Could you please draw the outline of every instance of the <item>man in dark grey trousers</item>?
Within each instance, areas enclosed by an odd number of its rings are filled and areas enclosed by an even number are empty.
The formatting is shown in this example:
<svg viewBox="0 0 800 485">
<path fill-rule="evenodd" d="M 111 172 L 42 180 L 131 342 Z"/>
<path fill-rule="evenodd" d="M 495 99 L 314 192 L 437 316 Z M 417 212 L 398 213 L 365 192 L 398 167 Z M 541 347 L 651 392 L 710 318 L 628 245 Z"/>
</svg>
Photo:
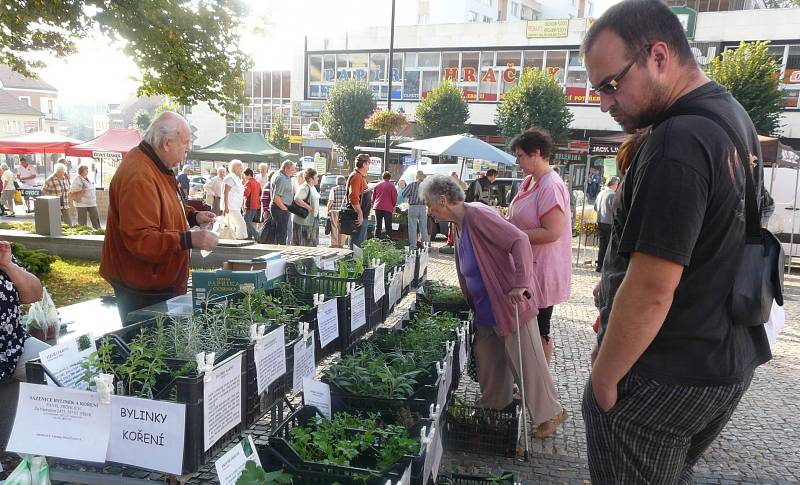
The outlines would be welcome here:
<svg viewBox="0 0 800 485">
<path fill-rule="evenodd" d="M 697 66 L 678 18 L 660 0 L 627 0 L 611 7 L 588 31 L 583 46 L 589 79 L 600 98 L 602 111 L 607 112 L 628 132 L 653 125 L 649 136 L 626 173 L 616 200 L 611 237 L 597 294 L 601 323 L 591 378 L 585 388 L 582 409 L 586 427 L 589 464 L 593 484 L 692 483 L 692 467 L 724 427 L 750 383 L 755 368 L 772 358 L 762 322 L 734 326 L 727 305 L 746 239 L 743 196 L 746 172 L 722 123 L 729 124 L 754 157 L 761 158 L 756 132 L 745 110 L 722 86 L 709 80 Z"/>
</svg>

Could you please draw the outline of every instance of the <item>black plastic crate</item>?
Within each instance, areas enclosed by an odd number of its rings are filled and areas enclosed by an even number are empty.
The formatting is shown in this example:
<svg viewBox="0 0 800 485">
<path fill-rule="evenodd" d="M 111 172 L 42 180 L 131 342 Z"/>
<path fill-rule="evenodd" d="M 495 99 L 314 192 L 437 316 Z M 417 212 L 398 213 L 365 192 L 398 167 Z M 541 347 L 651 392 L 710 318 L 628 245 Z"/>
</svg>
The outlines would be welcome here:
<svg viewBox="0 0 800 485">
<path fill-rule="evenodd" d="M 457 474 L 448 474 L 440 475 L 435 485 L 499 485 L 515 485 L 514 476 L 510 473 L 504 473 L 499 477 L 480 476 Z"/>
<path fill-rule="evenodd" d="M 246 426 L 244 421 L 247 415 L 247 401 L 246 397 L 247 387 L 247 362 L 243 356 L 241 374 L 242 412 L 242 422 L 235 426 L 221 437 L 217 441 L 208 451 L 204 451 L 204 408 L 204 383 L 203 376 L 183 376 L 168 380 L 162 380 L 157 384 L 154 399 L 161 400 L 168 400 L 186 405 L 186 412 L 183 469 L 184 473 L 193 473 L 197 471 L 228 444 L 231 440 L 243 432 Z M 26 382 L 37 384 L 46 384 L 45 373 L 38 358 L 26 363 Z M 224 359 L 219 359 L 215 366 L 223 364 L 229 359 L 236 356 L 238 352 L 225 353 Z M 165 359 L 166 363 L 173 369 L 180 369 L 180 361 Z"/>
<path fill-rule="evenodd" d="M 384 485 L 388 479 L 399 483 L 402 479 L 403 475 L 412 463 L 412 457 L 402 457 L 399 461 L 383 470 L 374 470 L 349 466 L 343 466 L 304 461 L 291 446 L 291 430 L 296 427 L 303 426 L 320 414 L 314 406 L 303 406 L 291 414 L 287 418 L 269 437 L 269 450 L 278 460 L 286 465 L 285 471 L 290 470 L 301 472 L 309 472 L 326 481 L 305 481 L 301 483 L 322 484 L 329 485 L 336 482 L 339 476 L 351 480 L 366 476 L 373 477 L 379 481 L 367 481 L 378 485 Z M 266 450 L 259 447 L 259 456 Z"/>
<path fill-rule="evenodd" d="M 469 305 L 466 301 L 457 303 L 453 302 L 434 302 L 428 297 L 425 291 L 425 287 L 424 285 L 416 290 L 416 302 L 432 307 L 432 311 L 439 313 L 440 312 L 447 312 L 456 315 L 461 315 L 468 314 L 470 311 Z"/>
<path fill-rule="evenodd" d="M 506 409 L 496 410 L 483 407 L 473 403 L 474 397 L 460 395 L 451 397 L 444 414 L 443 435 L 446 450 L 478 453 L 508 457 L 515 457 L 520 433 L 521 406 L 519 401 L 513 401 Z"/>
</svg>

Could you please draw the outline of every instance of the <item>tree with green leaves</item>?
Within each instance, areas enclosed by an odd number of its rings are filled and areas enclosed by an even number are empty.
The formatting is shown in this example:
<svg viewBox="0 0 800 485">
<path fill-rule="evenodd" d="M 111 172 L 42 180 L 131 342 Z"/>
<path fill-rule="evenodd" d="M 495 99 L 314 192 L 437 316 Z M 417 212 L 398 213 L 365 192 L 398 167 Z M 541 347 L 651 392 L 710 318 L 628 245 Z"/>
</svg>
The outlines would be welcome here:
<svg viewBox="0 0 800 485">
<path fill-rule="evenodd" d="M 174 112 L 176 113 L 180 113 L 180 106 L 176 103 L 167 99 L 165 99 L 156 107 L 154 113 L 153 117 L 156 118 L 162 113 L 166 111 Z"/>
<path fill-rule="evenodd" d="M 376 132 L 365 127 L 365 120 L 376 110 L 376 103 L 371 90 L 366 82 L 358 80 L 346 80 L 337 82 L 329 92 L 321 117 L 321 120 L 326 136 L 344 152 L 348 161 L 352 164 L 357 154 L 355 147 L 370 140 L 376 136 Z"/>
<path fill-rule="evenodd" d="M 708 76 L 726 88 L 748 113 L 756 129 L 759 134 L 771 136 L 779 134 L 782 103 L 782 93 L 779 87 L 780 64 L 768 53 L 768 42 L 757 42 L 751 43 L 741 42 L 738 48 L 728 50 L 712 60 L 707 69 Z"/>
<path fill-rule="evenodd" d="M 275 114 L 271 130 L 267 137 L 270 144 L 279 149 L 286 151 L 290 147 L 289 139 L 283 124 L 280 114 Z"/>
<path fill-rule="evenodd" d="M 526 69 L 520 79 L 518 84 L 506 93 L 504 99 L 498 107 L 495 121 L 501 134 L 510 138 L 535 125 L 544 128 L 549 131 L 557 143 L 566 141 L 569 137 L 569 125 L 573 120 L 573 116 L 567 105 L 563 87 L 555 77 L 545 71 L 537 69 Z"/>
<path fill-rule="evenodd" d="M 416 111 L 416 137 L 420 139 L 459 134 L 468 132 L 469 109 L 460 89 L 452 81 L 445 81 L 433 89 L 418 105 Z"/>
<path fill-rule="evenodd" d="M 138 128 L 140 132 L 144 133 L 150 125 L 152 120 L 149 114 L 144 110 L 140 110 L 135 113 L 133 124 Z"/>
<path fill-rule="evenodd" d="M 800 7 L 800 0 L 765 0 L 765 4 L 767 8 L 795 8 Z"/>
<path fill-rule="evenodd" d="M 141 73 L 138 96 L 167 95 L 184 106 L 206 101 L 211 108 L 220 113 L 236 111 L 245 101 L 243 74 L 251 67 L 252 61 L 238 48 L 242 22 L 246 14 L 241 0 L 205 0 L 197 2 L 176 2 L 169 0 L 152 0 L 144 4 L 107 0 L 66 0 L 44 1 L 6 0 L 0 10 L 0 61 L 25 76 L 35 77 L 35 71 L 45 64 L 34 59 L 43 53 L 63 58 L 76 52 L 75 41 L 91 36 L 96 28 L 111 41 L 121 43 L 123 52 L 134 61 Z"/>
</svg>

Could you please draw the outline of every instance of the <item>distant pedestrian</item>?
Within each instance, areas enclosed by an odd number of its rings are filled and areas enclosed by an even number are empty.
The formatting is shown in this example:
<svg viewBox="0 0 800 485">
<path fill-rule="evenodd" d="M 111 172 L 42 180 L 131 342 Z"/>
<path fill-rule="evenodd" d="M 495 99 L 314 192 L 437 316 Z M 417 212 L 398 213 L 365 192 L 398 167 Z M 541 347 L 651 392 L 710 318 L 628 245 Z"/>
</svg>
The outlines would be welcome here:
<svg viewBox="0 0 800 485">
<path fill-rule="evenodd" d="M 299 206 L 308 210 L 308 215 L 305 217 L 301 217 L 296 214 L 292 215 L 293 245 L 315 247 L 318 245 L 319 233 L 319 203 L 320 195 L 315 187 L 317 182 L 317 171 L 312 168 L 308 168 L 300 172 L 304 179 L 304 183 L 298 188 L 293 201 Z"/>
<path fill-rule="evenodd" d="M 605 255 L 611 235 L 613 220 L 613 215 L 612 206 L 617 189 L 619 185 L 619 178 L 614 176 L 609 178 L 595 201 L 594 207 L 597 214 L 597 218 L 599 242 L 599 248 L 596 268 L 596 272 L 601 272 Z"/>
<path fill-rule="evenodd" d="M 184 196 L 184 198 L 188 199 L 190 187 L 189 175 L 190 171 L 190 166 L 186 165 L 182 168 L 182 172 L 177 176 L 177 182 L 180 189 Z"/>
<path fill-rule="evenodd" d="M 255 178 L 252 169 L 248 168 L 244 170 L 245 182 L 244 195 L 245 203 L 244 207 L 245 213 L 244 218 L 247 229 L 247 234 L 249 239 L 257 240 L 259 234 L 255 226 L 254 220 L 260 215 L 261 201 L 261 187 L 259 183 Z"/>
<path fill-rule="evenodd" d="M 96 198 L 96 189 L 94 183 L 88 178 L 89 174 L 89 169 L 87 165 L 81 164 L 78 168 L 78 173 L 71 183 L 69 192 L 79 194 L 79 198 L 73 201 L 77 211 L 78 225 L 82 226 L 86 226 L 88 216 L 94 229 L 100 229 L 100 224 Z"/>
<path fill-rule="evenodd" d="M 366 238 L 367 233 L 369 212 L 372 204 L 366 177 L 371 161 L 370 157 L 366 154 L 361 153 L 357 156 L 355 162 L 355 167 L 349 176 L 347 182 L 347 192 L 348 200 L 357 214 L 356 227 L 350 237 L 351 247 L 360 246 Z"/>
<path fill-rule="evenodd" d="M 262 189 L 268 185 L 270 179 L 269 166 L 265 163 L 259 163 L 258 168 L 258 173 L 256 173 L 254 178 L 258 182 Z"/>
<path fill-rule="evenodd" d="M 424 171 L 418 170 L 416 174 L 416 180 L 408 185 L 403 192 L 404 198 L 409 205 L 408 214 L 408 228 L 409 246 L 414 247 L 427 245 L 430 241 L 428 231 L 428 210 L 422 199 L 418 195 L 419 187 L 425 176 Z"/>
<path fill-rule="evenodd" d="M 374 189 L 374 198 L 373 207 L 376 217 L 376 221 L 375 238 L 381 237 L 382 224 L 385 229 L 386 237 L 390 239 L 392 231 L 392 218 L 397 202 L 397 191 L 394 185 L 391 181 L 391 173 L 387 171 L 383 173 L 382 180 Z"/>
<path fill-rule="evenodd" d="M 242 212 L 244 205 L 244 185 L 242 179 L 244 169 L 243 164 L 240 160 L 235 159 L 228 163 L 228 173 L 223 180 L 223 213 L 227 218 L 230 223 L 234 225 L 237 239 L 248 239 L 248 234 L 247 227 Z"/>
<path fill-rule="evenodd" d="M 405 202 L 403 192 L 407 185 L 406 181 L 402 179 L 400 179 L 397 184 L 397 188 L 398 196 L 397 205 L 399 206 Z"/>
<path fill-rule="evenodd" d="M 13 172 L 6 163 L 2 163 L 0 166 L 1 175 L 3 186 L 2 196 L 1 201 L 4 205 L 7 212 L 5 215 L 9 217 L 15 217 L 15 205 L 14 198 L 16 191 L 14 183 L 15 177 Z"/>
<path fill-rule="evenodd" d="M 331 222 L 330 246 L 334 248 L 342 248 L 346 235 L 341 233 L 340 228 L 339 216 L 341 208 L 347 202 L 347 195 L 346 178 L 341 175 L 337 177 L 337 185 L 331 189 L 328 198 L 327 206 L 328 212 L 328 216 Z"/>
<path fill-rule="evenodd" d="M 457 182 L 457 183 L 462 190 L 467 190 L 468 186 L 468 184 L 462 180 L 459 176 L 458 172 L 454 171 L 449 175 Z"/>
<path fill-rule="evenodd" d="M 289 243 L 288 234 L 290 219 L 290 214 L 287 206 L 291 203 L 294 198 L 293 180 L 295 172 L 295 164 L 289 160 L 285 160 L 282 165 L 281 170 L 275 173 L 272 178 L 270 184 L 270 193 L 271 197 L 270 212 L 274 222 L 275 244 L 286 245 Z"/>
<path fill-rule="evenodd" d="M 20 164 L 17 168 L 17 175 L 21 188 L 30 188 L 36 185 L 36 181 L 38 174 L 35 166 L 31 165 L 25 157 L 20 157 Z M 31 203 L 31 197 L 26 195 L 24 199 L 26 207 L 26 212 L 32 212 Z"/>
<path fill-rule="evenodd" d="M 744 188 L 749 184 L 757 194 L 764 191 L 760 178 L 761 160 L 758 135 L 746 111 L 723 86 L 709 79 L 697 63 L 679 18 L 660 0 L 626 0 L 610 7 L 591 27 L 582 42 L 588 80 L 600 97 L 600 104 L 628 134 L 651 125 L 650 133 L 625 173 L 615 199 L 612 233 L 596 295 L 601 315 L 591 375 L 584 389 L 582 407 L 587 439 L 588 461 L 592 484 L 643 483 L 694 483 L 693 468 L 724 428 L 750 386 L 755 369 L 772 358 L 763 322 L 758 316 L 747 321 L 730 310 L 737 297 L 732 288 L 742 267 L 746 241 L 745 199 L 760 204 Z M 775 410 L 755 406 L 761 420 L 768 420 Z M 757 162 L 754 184 L 745 183 L 752 175 L 751 158 Z M 752 293 L 748 297 L 758 299 L 763 295 Z"/>
<path fill-rule="evenodd" d="M 526 176 L 508 209 L 508 220 L 527 235 L 536 264 L 533 273 L 541 292 L 538 299 L 539 307 L 537 318 L 540 334 L 547 361 L 551 362 L 554 344 L 551 335 L 551 321 L 555 305 L 565 302 L 570 296 L 572 271 L 571 260 L 571 225 L 569 217 L 569 197 L 563 182 L 550 166 L 549 161 L 554 149 L 553 139 L 547 131 L 538 127 L 533 127 L 514 138 L 509 145 Z"/>
<path fill-rule="evenodd" d="M 484 176 L 482 176 L 472 182 L 466 190 L 466 202 L 480 202 L 486 205 L 496 205 L 492 198 L 494 185 L 498 175 L 498 171 L 494 169 L 489 169 Z"/>
<path fill-rule="evenodd" d="M 45 180 L 43 188 L 43 195 L 50 196 L 55 196 L 59 197 L 62 223 L 71 226 L 72 222 L 69 210 L 70 205 L 68 195 L 70 187 L 70 182 L 68 178 L 67 169 L 66 165 L 62 163 L 56 163 L 54 166 L 54 172 L 50 177 Z"/>
<path fill-rule="evenodd" d="M 223 192 L 223 180 L 226 175 L 227 170 L 223 167 L 219 167 L 216 172 L 216 175 L 210 178 L 204 185 L 204 189 L 208 203 L 211 207 L 214 214 L 218 216 L 222 214 L 221 203 Z"/>
</svg>

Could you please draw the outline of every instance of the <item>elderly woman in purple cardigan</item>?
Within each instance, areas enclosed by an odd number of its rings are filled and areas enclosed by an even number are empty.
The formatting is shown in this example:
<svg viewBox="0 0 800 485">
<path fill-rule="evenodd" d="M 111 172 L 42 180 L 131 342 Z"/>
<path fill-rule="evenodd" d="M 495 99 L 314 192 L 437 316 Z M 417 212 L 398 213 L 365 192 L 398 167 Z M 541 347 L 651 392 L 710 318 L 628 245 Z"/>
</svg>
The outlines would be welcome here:
<svg viewBox="0 0 800 485">
<path fill-rule="evenodd" d="M 419 194 L 435 220 L 453 222 L 456 236 L 456 267 L 461 288 L 475 315 L 475 333 L 474 350 L 482 396 L 479 404 L 494 409 L 503 409 L 513 401 L 513 385 L 518 379 L 519 356 L 516 331 L 520 332 L 526 403 L 531 419 L 538 425 L 533 436 L 543 438 L 553 434 L 559 425 L 566 420 L 567 414 L 559 402 L 543 349 L 536 319 L 538 311 L 537 298 L 539 292 L 533 277 L 534 264 L 527 236 L 503 218 L 495 209 L 480 203 L 465 203 L 465 193 L 453 178 L 442 175 L 431 175 L 420 185 Z M 520 318 L 518 331 L 514 314 L 514 304 L 518 305 Z M 524 297 L 526 291 L 534 296 L 530 301 Z"/>
</svg>

